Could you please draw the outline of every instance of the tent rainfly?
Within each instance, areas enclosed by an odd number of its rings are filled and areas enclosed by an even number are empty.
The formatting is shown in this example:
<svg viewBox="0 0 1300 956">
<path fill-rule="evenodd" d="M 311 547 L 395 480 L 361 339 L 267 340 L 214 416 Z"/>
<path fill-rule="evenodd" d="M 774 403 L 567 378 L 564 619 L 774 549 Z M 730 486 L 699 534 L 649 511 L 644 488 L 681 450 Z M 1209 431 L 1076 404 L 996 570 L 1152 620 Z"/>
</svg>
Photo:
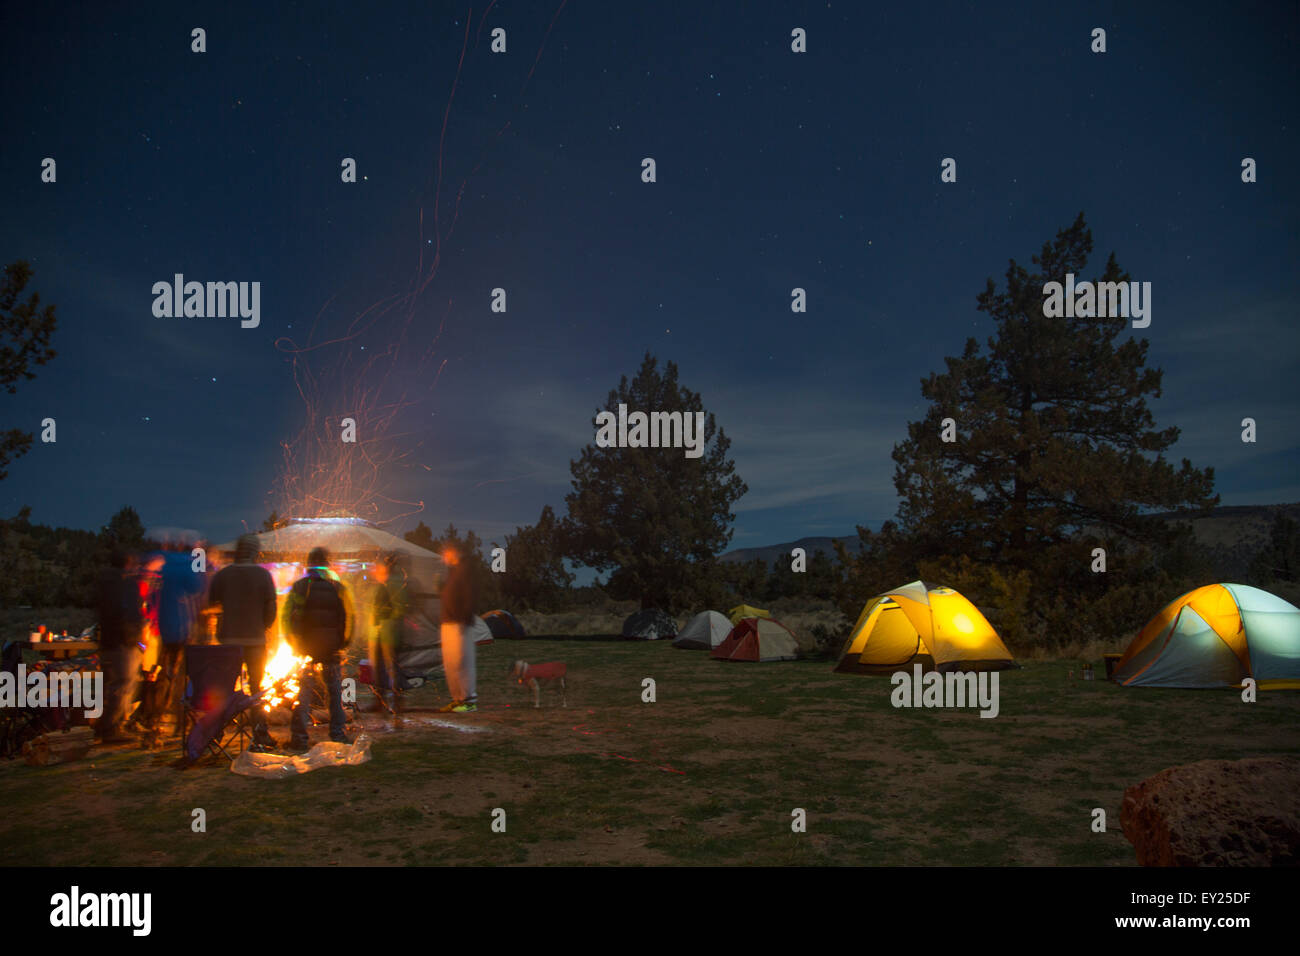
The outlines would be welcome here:
<svg viewBox="0 0 1300 956">
<path fill-rule="evenodd" d="M 742 620 L 748 618 L 759 618 L 770 619 L 771 615 L 769 611 L 745 604 L 741 604 L 733 608 L 728 612 L 728 616 L 733 626 L 737 624 Z"/>
<path fill-rule="evenodd" d="M 955 590 L 916 581 L 873 597 L 863 609 L 847 641 L 835 671 L 851 673 L 891 673 L 916 663 L 941 671 L 965 671 L 998 670 L 1015 666 L 1010 653 L 987 620 L 971 602 Z"/>
<path fill-rule="evenodd" d="M 1262 689 L 1300 688 L 1300 609 L 1270 593 L 1253 587 L 1231 583 L 1208 585 L 1186 593 L 1164 608 L 1139 632 L 1115 666 L 1112 679 L 1125 686 L 1157 686 L 1177 688 L 1210 688 L 1239 686 L 1246 677 L 1254 678 Z"/>
</svg>

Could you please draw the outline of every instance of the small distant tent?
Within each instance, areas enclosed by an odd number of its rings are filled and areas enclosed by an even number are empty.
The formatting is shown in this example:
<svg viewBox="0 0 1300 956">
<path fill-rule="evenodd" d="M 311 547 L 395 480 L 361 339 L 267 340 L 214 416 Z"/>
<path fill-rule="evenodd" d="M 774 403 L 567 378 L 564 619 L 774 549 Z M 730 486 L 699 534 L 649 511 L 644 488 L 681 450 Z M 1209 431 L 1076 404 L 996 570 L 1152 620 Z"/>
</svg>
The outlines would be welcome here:
<svg viewBox="0 0 1300 956">
<path fill-rule="evenodd" d="M 745 604 L 743 604 L 731 609 L 728 616 L 733 626 L 737 624 L 742 620 L 748 618 L 757 618 L 770 619 L 771 615 L 769 611 Z"/>
<path fill-rule="evenodd" d="M 917 663 L 941 671 L 967 671 L 998 670 L 1015 666 L 1010 653 L 987 620 L 971 602 L 955 590 L 916 581 L 873 597 L 863 609 L 845 645 L 835 671 L 850 673 L 890 673 Z"/>
<path fill-rule="evenodd" d="M 494 637 L 490 629 L 484 620 L 478 616 L 474 616 L 471 623 L 466 630 L 466 637 L 473 640 L 476 645 L 484 645 L 494 643 Z"/>
<path fill-rule="evenodd" d="M 693 617 L 673 642 L 675 648 L 711 650 L 723 642 L 732 629 L 732 624 L 725 615 L 715 611 L 703 611 Z"/>
<path fill-rule="evenodd" d="M 503 639 L 515 639 L 527 637 L 525 629 L 515 616 L 506 610 L 497 609 L 485 612 L 482 617 L 493 637 Z"/>
<path fill-rule="evenodd" d="M 771 662 L 797 659 L 801 653 L 800 641 L 791 630 L 778 621 L 768 618 L 744 618 L 732 629 L 725 640 L 711 651 L 711 657 L 722 660 L 753 662 Z"/>
<path fill-rule="evenodd" d="M 622 631 L 622 636 L 629 639 L 653 640 L 676 637 L 677 627 L 675 620 L 664 611 L 657 609 L 645 609 L 634 613 L 624 620 Z"/>
<path fill-rule="evenodd" d="M 1263 689 L 1300 688 L 1300 609 L 1267 591 L 1239 584 L 1211 584 L 1186 593 L 1167 606 L 1138 633 L 1116 665 L 1111 678 L 1124 686 L 1156 686 L 1180 688 L 1210 688 L 1239 686 L 1245 677 L 1253 677 Z"/>
</svg>

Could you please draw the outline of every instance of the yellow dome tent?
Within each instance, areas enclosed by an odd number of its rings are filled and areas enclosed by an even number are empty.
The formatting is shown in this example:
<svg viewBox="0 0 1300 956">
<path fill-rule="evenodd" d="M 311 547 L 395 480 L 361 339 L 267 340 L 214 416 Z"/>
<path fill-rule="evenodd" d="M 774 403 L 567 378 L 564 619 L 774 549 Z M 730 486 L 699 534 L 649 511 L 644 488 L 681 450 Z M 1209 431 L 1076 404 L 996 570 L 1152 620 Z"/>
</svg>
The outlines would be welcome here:
<svg viewBox="0 0 1300 956">
<path fill-rule="evenodd" d="M 986 619 L 972 603 L 957 591 L 916 581 L 873 597 L 863 609 L 847 641 L 835 671 L 850 673 L 890 673 L 920 662 L 927 670 L 956 671 L 998 670 L 1014 666 L 1011 654 Z"/>
<path fill-rule="evenodd" d="M 769 611 L 750 606 L 745 603 L 731 609 L 728 616 L 733 626 L 737 625 L 742 619 L 751 618 L 757 618 L 770 619 L 771 615 Z"/>
</svg>

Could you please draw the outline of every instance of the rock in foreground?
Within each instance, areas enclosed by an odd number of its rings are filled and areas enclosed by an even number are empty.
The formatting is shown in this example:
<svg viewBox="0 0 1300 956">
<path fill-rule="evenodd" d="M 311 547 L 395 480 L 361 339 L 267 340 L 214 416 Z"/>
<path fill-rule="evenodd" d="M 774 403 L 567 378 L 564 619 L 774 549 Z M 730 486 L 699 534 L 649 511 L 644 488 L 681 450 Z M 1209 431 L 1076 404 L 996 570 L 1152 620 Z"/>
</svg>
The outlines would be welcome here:
<svg viewBox="0 0 1300 956">
<path fill-rule="evenodd" d="M 1140 866 L 1300 866 L 1300 759 L 1267 756 L 1236 761 L 1209 760 L 1168 768 L 1125 790 L 1121 811 L 1121 825 L 1126 838 L 1134 845 Z"/>
</svg>

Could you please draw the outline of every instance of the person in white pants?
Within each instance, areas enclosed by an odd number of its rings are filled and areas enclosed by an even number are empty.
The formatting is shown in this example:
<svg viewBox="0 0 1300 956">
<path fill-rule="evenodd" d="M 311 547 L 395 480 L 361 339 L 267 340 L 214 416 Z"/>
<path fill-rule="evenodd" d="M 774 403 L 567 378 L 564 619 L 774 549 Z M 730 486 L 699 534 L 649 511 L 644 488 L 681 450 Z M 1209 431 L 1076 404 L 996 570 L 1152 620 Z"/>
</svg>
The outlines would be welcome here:
<svg viewBox="0 0 1300 956">
<path fill-rule="evenodd" d="M 476 674 L 476 644 L 467 638 L 467 629 L 473 618 L 475 597 L 472 570 L 463 563 L 459 554 L 454 548 L 447 548 L 442 556 L 449 570 L 441 592 L 441 642 L 445 675 L 452 701 L 439 710 L 443 712 L 461 713 L 477 711 Z"/>
</svg>

